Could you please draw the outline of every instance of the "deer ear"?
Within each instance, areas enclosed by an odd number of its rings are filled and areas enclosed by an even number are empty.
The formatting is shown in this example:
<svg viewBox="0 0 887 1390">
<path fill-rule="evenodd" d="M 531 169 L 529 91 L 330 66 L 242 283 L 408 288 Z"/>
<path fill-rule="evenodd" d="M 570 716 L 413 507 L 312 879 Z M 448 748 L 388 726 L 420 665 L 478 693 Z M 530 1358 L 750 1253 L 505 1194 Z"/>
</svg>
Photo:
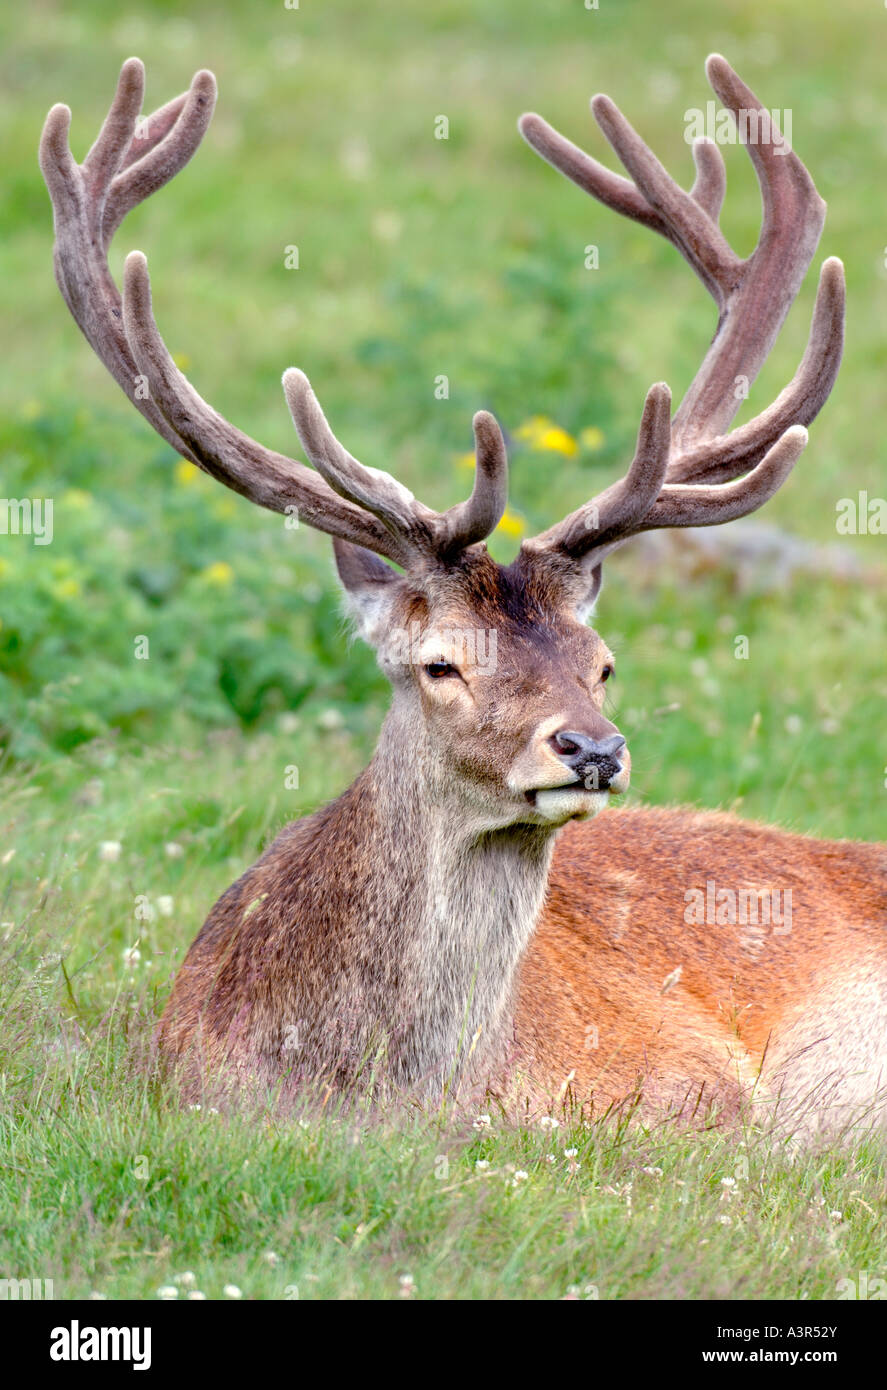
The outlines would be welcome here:
<svg viewBox="0 0 887 1390">
<path fill-rule="evenodd" d="M 583 566 L 583 578 L 585 585 L 585 589 L 576 605 L 576 612 L 581 621 L 585 622 L 592 616 L 595 604 L 601 588 L 602 580 L 602 561 L 588 569 Z"/>
<path fill-rule="evenodd" d="M 336 538 L 333 543 L 335 560 L 340 580 L 345 592 L 347 609 L 356 622 L 361 636 L 371 645 L 376 646 L 387 630 L 387 619 L 401 576 L 376 554 L 358 545 Z"/>
</svg>

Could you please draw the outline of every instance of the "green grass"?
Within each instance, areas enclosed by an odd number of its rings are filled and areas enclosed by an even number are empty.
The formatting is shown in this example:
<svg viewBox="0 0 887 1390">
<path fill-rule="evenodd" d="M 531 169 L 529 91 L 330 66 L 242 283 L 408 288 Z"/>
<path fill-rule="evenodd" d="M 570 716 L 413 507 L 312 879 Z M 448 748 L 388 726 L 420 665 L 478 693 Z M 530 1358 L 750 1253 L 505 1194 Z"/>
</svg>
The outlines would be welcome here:
<svg viewBox="0 0 887 1390">
<path fill-rule="evenodd" d="M 306 368 L 339 434 L 365 462 L 390 469 L 432 506 L 464 496 L 472 410 L 490 406 L 512 434 L 532 414 L 546 414 L 573 435 L 594 426 L 603 439 L 571 460 L 512 442 L 512 509 L 529 531 L 542 528 L 623 470 L 648 382 L 686 386 L 714 327 L 710 303 L 671 247 L 592 204 L 533 157 L 514 132 L 518 113 L 532 107 L 600 155 L 585 103 L 593 90 L 609 90 L 675 173 L 690 173 L 682 113 L 707 99 L 701 61 L 719 47 L 771 106 L 792 107 L 794 143 L 831 207 L 820 255 L 841 254 L 848 271 L 848 346 L 841 378 L 798 469 L 765 517 L 817 544 L 835 543 L 835 502 L 862 489 L 884 496 L 885 244 L 879 169 L 887 120 L 880 69 L 885 13 L 869 5 L 651 3 L 625 0 L 589 13 L 578 0 L 300 7 L 118 6 L 92 0 L 75 8 L 36 4 L 0 18 L 2 169 L 0 284 L 8 350 L 0 380 L 0 494 L 55 498 L 53 545 L 0 535 L 0 1276 L 54 1278 L 58 1295 L 148 1296 L 188 1269 L 208 1296 L 232 1282 L 252 1297 L 399 1297 L 401 1274 L 414 1278 L 417 1297 L 558 1297 L 594 1285 L 601 1298 L 832 1297 L 838 1279 L 884 1274 L 884 1148 L 788 1155 L 754 1135 L 652 1133 L 605 1124 L 546 1132 L 493 1123 L 482 1133 L 449 1115 L 306 1116 L 306 1127 L 178 1111 L 153 1088 L 147 1043 L 173 973 L 211 904 L 282 825 L 343 789 L 368 757 L 388 696 L 369 652 L 346 641 L 326 542 L 187 474 L 122 399 L 71 323 L 51 279 L 51 216 L 34 155 L 43 114 L 56 99 L 72 105 L 74 154 L 82 158 L 107 108 L 120 60 L 135 51 L 147 61 L 150 107 L 169 98 L 204 64 L 220 76 L 220 106 L 200 156 L 117 234 L 113 267 L 133 245 L 148 252 L 159 325 L 199 388 L 240 426 L 283 452 L 296 449 L 278 378 L 290 363 Z M 610 710 L 632 744 L 634 799 L 721 807 L 823 836 L 880 839 L 885 827 L 885 538 L 841 538 L 866 573 L 859 582 L 805 574 L 755 593 L 718 568 L 688 584 L 668 572 L 639 574 L 627 549 L 610 567 L 596 623 L 620 657 Z M 794 372 L 810 318 L 812 275 L 746 410 L 767 402 Z M 743 152 L 730 150 L 724 227 L 741 251 L 752 247 L 760 210 Z M 587 243 L 600 245 L 600 271 L 582 269 Z M 299 244 L 300 270 L 284 269 L 285 247 Z M 432 138 L 437 115 L 450 118 L 450 140 Z M 736 635 L 749 637 L 749 660 L 735 660 Z M 438 375 L 450 378 L 449 400 L 433 396 Z M 493 547 L 505 559 L 517 542 L 501 535 Z"/>
<path fill-rule="evenodd" d="M 3 1267 L 30 1277 L 54 1277 L 56 1297 L 152 1297 L 190 1271 L 195 1289 L 217 1299 L 231 1283 L 249 1298 L 550 1298 L 651 1299 L 836 1298 L 840 1280 L 883 1269 L 884 1154 L 880 1148 L 796 1158 L 734 1135 L 627 1132 L 616 1125 L 513 1130 L 493 1116 L 482 1131 L 448 1117 L 405 1114 L 379 1119 L 311 1115 L 282 1124 L 232 1119 L 206 1110 L 170 1113 L 150 1101 L 143 1076 L 127 1074 L 123 1041 L 108 1058 L 71 1048 L 57 1053 L 37 1097 L 42 1116 L 10 1128 L 15 1162 L 0 1197 L 4 1230 Z M 134 997 L 124 988 L 116 1008 L 125 1017 Z"/>
</svg>

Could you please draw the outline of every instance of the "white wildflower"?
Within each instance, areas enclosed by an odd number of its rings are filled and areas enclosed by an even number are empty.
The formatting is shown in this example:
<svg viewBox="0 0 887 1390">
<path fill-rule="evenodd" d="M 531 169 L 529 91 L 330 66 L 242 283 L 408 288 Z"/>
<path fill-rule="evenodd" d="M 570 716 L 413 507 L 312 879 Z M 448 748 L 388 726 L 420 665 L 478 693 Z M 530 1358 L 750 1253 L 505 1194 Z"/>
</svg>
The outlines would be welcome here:
<svg viewBox="0 0 887 1390">
<path fill-rule="evenodd" d="M 342 728 L 345 722 L 341 712 L 333 707 L 329 707 L 320 713 L 317 719 L 318 727 L 325 731 L 334 731 Z"/>
</svg>

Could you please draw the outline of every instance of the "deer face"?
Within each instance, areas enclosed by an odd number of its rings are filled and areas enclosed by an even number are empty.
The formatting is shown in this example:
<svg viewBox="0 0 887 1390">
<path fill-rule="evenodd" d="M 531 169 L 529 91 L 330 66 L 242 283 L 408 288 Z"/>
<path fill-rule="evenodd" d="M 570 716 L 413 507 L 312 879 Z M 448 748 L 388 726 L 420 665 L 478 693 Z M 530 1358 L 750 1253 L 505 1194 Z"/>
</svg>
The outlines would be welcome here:
<svg viewBox="0 0 887 1390">
<path fill-rule="evenodd" d="M 351 609 L 395 690 L 395 707 L 412 751 L 405 751 L 443 798 L 463 798 L 474 822 L 479 818 L 487 828 L 521 823 L 550 826 L 594 814 L 628 786 L 630 762 L 624 739 L 603 713 L 605 684 L 613 670 L 613 656 L 601 638 L 583 620 L 598 590 L 599 572 L 583 581 L 581 593 L 524 556 L 508 568 L 497 565 L 480 545 L 464 553 L 456 563 L 421 577 L 401 576 L 368 551 L 337 542 L 335 555 Z"/>
</svg>

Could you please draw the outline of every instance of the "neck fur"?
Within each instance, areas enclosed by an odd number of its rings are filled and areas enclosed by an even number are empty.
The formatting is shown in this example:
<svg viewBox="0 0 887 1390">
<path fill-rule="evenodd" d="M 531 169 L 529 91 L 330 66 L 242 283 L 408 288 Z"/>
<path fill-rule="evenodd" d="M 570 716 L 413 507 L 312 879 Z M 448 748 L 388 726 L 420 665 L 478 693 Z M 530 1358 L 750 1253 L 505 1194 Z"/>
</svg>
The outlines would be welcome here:
<svg viewBox="0 0 887 1390">
<path fill-rule="evenodd" d="M 434 756 L 395 708 L 385 722 L 374 759 L 355 784 L 360 803 L 373 805 L 374 832 L 372 872 L 366 882 L 363 908 L 377 927 L 379 952 L 388 957 L 388 985 L 397 984 L 388 997 L 389 1061 L 394 1079 L 436 1090 L 446 1080 L 485 1073 L 507 1048 L 518 967 L 541 911 L 556 832 L 527 824 L 493 829 L 462 784 L 445 779 L 435 765 Z"/>
</svg>

